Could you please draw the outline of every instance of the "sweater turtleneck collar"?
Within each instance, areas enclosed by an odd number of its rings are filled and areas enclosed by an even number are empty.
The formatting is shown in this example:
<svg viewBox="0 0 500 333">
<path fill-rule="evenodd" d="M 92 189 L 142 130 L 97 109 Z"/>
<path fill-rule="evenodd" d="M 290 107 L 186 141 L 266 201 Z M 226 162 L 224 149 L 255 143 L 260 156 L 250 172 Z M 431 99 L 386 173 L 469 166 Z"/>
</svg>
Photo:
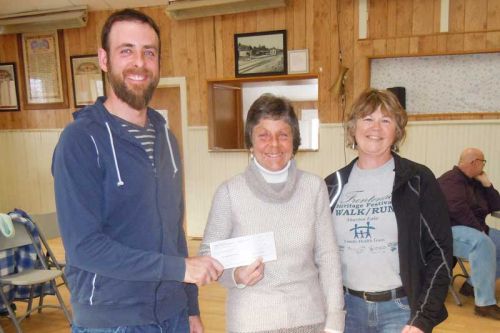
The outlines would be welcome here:
<svg viewBox="0 0 500 333">
<path fill-rule="evenodd" d="M 261 174 L 265 180 L 267 182 L 271 184 L 283 183 L 287 181 L 288 175 L 288 171 L 291 164 L 290 160 L 285 167 L 281 170 L 277 171 L 271 171 L 265 168 L 254 158 L 253 161 L 256 165 Z"/>
<path fill-rule="evenodd" d="M 250 163 L 244 173 L 244 177 L 248 186 L 255 195 L 265 201 L 278 203 L 287 201 L 292 197 L 301 174 L 301 170 L 297 170 L 295 161 L 291 160 L 286 168 L 287 176 L 285 181 L 280 184 L 267 182 L 261 170 L 256 163 Z M 275 186 L 277 185 L 284 185 L 282 186 Z"/>
</svg>

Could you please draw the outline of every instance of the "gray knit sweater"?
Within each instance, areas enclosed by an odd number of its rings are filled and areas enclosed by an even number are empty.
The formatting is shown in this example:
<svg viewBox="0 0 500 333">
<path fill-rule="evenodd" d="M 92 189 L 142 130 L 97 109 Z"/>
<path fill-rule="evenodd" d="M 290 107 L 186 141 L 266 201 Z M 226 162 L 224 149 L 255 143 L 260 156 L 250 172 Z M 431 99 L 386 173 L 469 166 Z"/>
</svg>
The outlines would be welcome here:
<svg viewBox="0 0 500 333">
<path fill-rule="evenodd" d="M 250 163 L 245 172 L 221 184 L 214 195 L 212 205 L 199 254 L 206 255 L 210 253 L 209 243 L 215 241 L 270 231 L 274 232 L 278 260 L 265 263 L 264 278 L 255 285 L 241 289 L 237 288 L 232 277 L 232 269 L 226 270 L 218 281 L 228 289 L 228 298 L 226 306 L 227 320 L 227 330 L 233 332 L 270 332 L 288 328 L 311 327 L 325 327 L 332 330 L 343 331 L 344 325 L 343 296 L 339 256 L 332 225 L 327 192 L 324 182 L 320 177 L 298 170 L 292 160 L 287 181 L 282 187 L 267 183 L 262 176 L 254 163 Z"/>
</svg>

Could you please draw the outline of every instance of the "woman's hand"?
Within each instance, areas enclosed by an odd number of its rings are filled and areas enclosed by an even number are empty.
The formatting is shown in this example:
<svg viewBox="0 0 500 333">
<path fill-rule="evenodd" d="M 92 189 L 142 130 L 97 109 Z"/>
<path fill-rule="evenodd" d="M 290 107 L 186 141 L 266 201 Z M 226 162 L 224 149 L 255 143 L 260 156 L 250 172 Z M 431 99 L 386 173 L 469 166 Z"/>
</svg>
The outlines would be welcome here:
<svg viewBox="0 0 500 333">
<path fill-rule="evenodd" d="M 264 276 L 264 264 L 261 257 L 251 264 L 247 266 L 244 266 L 236 268 L 234 275 L 235 282 L 238 284 L 242 284 L 248 286 L 252 286 L 261 280 Z"/>
<path fill-rule="evenodd" d="M 424 333 L 423 331 L 418 328 L 414 326 L 405 325 L 401 333 Z"/>
</svg>

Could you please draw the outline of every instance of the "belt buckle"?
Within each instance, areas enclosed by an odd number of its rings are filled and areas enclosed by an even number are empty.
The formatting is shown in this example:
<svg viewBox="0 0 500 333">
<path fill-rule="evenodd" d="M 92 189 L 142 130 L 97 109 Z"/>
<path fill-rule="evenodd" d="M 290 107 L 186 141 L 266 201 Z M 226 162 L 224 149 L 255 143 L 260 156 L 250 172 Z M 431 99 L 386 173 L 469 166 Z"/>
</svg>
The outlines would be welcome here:
<svg viewBox="0 0 500 333">
<path fill-rule="evenodd" d="M 366 291 L 364 291 L 362 292 L 363 298 L 366 302 L 367 300 L 368 302 L 367 295 Z"/>
</svg>

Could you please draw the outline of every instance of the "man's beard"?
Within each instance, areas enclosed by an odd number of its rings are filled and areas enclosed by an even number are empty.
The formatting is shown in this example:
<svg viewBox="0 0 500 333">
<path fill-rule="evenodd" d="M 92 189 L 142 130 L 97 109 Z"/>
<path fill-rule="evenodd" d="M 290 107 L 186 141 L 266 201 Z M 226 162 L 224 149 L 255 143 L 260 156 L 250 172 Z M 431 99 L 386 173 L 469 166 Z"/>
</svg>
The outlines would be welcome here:
<svg viewBox="0 0 500 333">
<path fill-rule="evenodd" d="M 135 87 L 129 88 L 122 77 L 121 74 L 125 77 L 131 73 L 133 74 L 144 75 L 148 77 L 152 77 L 152 73 L 145 69 L 128 69 L 121 73 L 114 73 L 112 69 L 111 63 L 108 58 L 108 69 L 107 78 L 116 96 L 135 110 L 142 110 L 148 105 L 157 86 L 159 81 L 159 77 L 153 77 L 152 81 L 144 88 Z"/>
</svg>

